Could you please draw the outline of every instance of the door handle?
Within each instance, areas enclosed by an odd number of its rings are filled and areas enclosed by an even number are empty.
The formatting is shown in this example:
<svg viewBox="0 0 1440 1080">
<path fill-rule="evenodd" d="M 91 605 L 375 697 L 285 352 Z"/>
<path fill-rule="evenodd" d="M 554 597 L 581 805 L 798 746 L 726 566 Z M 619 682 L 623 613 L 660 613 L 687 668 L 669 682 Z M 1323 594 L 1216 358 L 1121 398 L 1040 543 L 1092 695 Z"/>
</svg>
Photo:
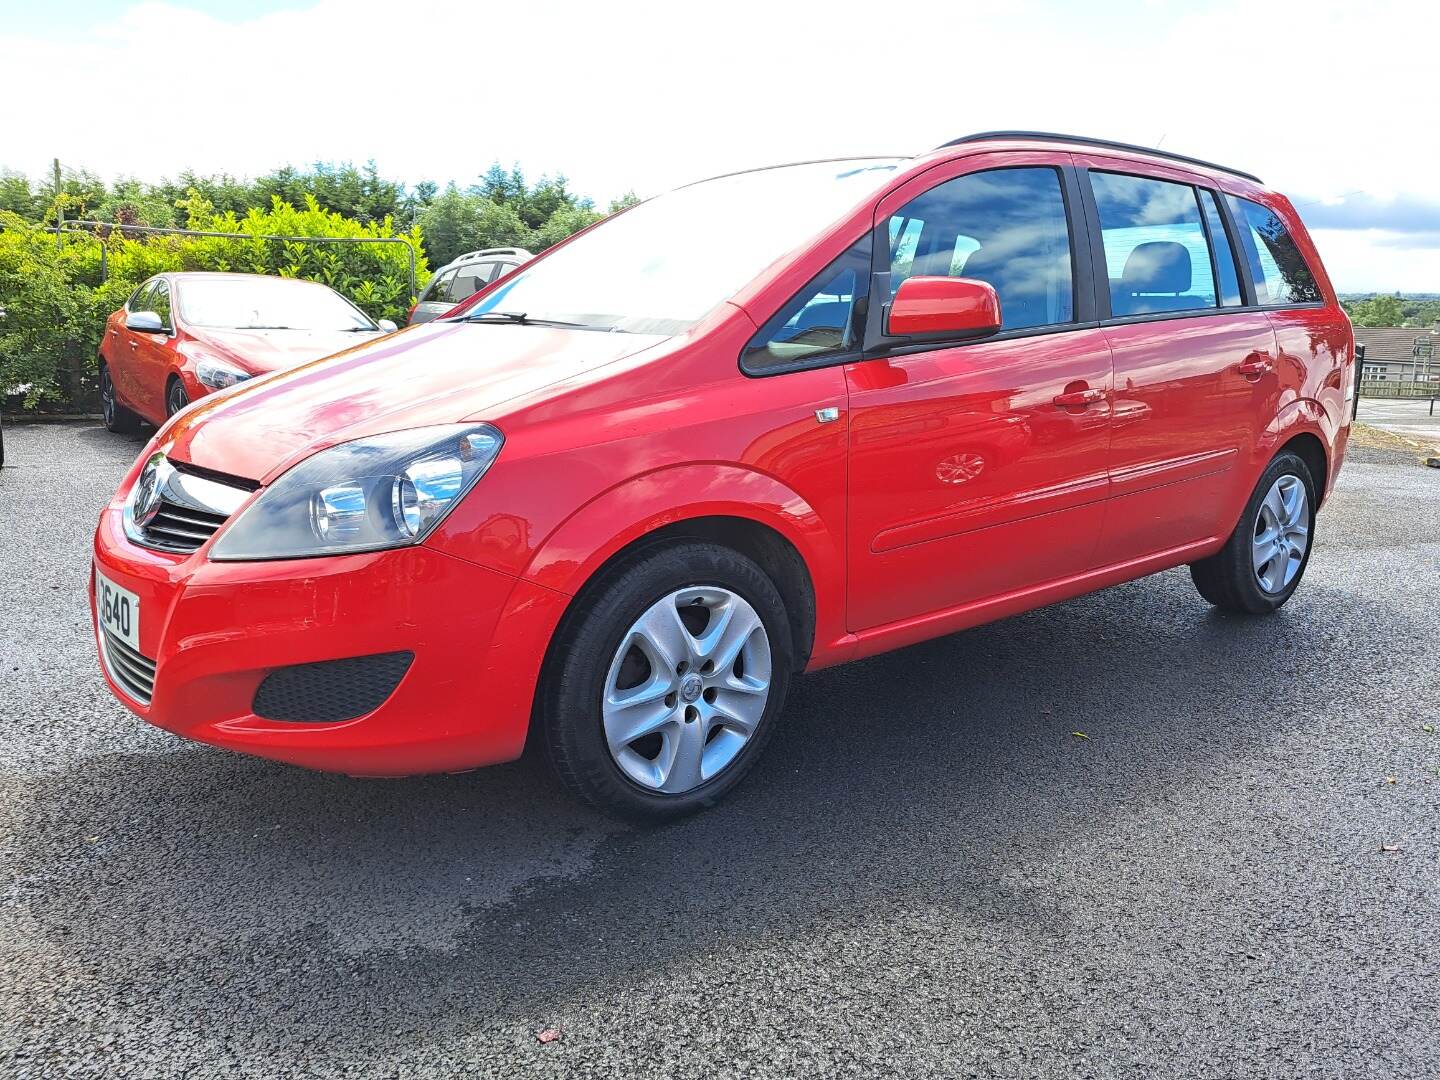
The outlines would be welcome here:
<svg viewBox="0 0 1440 1080">
<path fill-rule="evenodd" d="M 1255 381 L 1272 371 L 1273 365 L 1269 356 L 1265 354 L 1253 353 L 1244 360 L 1238 367 L 1238 372 L 1244 377 L 1250 380 Z"/>
<path fill-rule="evenodd" d="M 1053 399 L 1053 404 L 1058 407 L 1067 408 L 1082 408 L 1103 401 L 1105 397 L 1105 390 L 1101 388 L 1088 388 L 1055 395 Z"/>
</svg>

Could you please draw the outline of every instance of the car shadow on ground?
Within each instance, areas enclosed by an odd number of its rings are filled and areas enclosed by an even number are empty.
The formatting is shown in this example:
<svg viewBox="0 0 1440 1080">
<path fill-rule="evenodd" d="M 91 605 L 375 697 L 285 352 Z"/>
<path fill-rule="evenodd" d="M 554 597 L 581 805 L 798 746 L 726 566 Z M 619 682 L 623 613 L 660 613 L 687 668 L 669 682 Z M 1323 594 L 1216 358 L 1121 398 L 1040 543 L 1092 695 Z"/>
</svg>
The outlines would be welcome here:
<svg viewBox="0 0 1440 1080">
<path fill-rule="evenodd" d="M 892 905 L 942 904 L 981 924 L 1063 927 L 1063 918 L 1021 871 L 1136 805 L 1175 814 L 1170 784 L 1175 775 L 1233 769 L 1277 734 L 1317 724 L 1315 711 L 1289 691 L 1296 673 L 1343 662 L 1342 625 L 1354 615 L 1355 597 L 1308 587 L 1282 615 L 1266 621 L 1224 617 L 1200 604 L 1180 571 L 800 680 L 776 737 L 753 775 L 722 807 L 655 830 L 618 825 L 574 803 L 528 761 L 461 776 L 376 781 L 327 776 L 178 742 L 162 752 L 108 755 L 50 774 L 19 797 L 28 864 L 48 868 L 21 883 L 18 894 L 59 965 L 135 986 L 145 1009 L 191 1018 L 218 986 L 249 996 L 247 1030 L 226 1031 L 231 1049 L 299 1028 L 378 1043 L 400 1026 L 419 1039 L 488 1021 L 535 1016 L 610 982 L 633 984 L 650 971 L 694 956 L 731 956 L 797 927 L 822 927 L 842 941 L 847 927 Z"/>
</svg>

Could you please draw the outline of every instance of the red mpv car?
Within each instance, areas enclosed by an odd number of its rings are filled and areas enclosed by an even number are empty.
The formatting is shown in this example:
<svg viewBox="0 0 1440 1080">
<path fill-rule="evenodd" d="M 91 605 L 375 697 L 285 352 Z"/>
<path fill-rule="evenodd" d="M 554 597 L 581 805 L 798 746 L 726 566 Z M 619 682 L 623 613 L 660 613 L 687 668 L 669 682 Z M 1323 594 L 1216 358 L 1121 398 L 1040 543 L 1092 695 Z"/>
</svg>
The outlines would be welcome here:
<svg viewBox="0 0 1440 1080">
<path fill-rule="evenodd" d="M 253 377 L 339 352 L 397 329 L 388 319 L 377 323 L 325 284 L 296 279 L 235 273 L 175 272 L 160 274 L 140 284 L 123 307 L 110 315 L 100 345 L 98 362 L 102 417 L 108 430 L 134 433 L 142 420 L 157 426 L 199 397 Z"/>
<path fill-rule="evenodd" d="M 1353 380 L 1352 330 L 1292 205 L 1248 175 L 1190 159 L 1081 138 L 1004 132 L 966 138 L 916 158 L 813 162 L 723 176 L 657 197 L 553 248 L 447 317 L 331 359 L 253 380 L 198 404 L 157 433 L 101 517 L 95 544 L 95 613 L 100 652 L 113 691 L 138 715 L 187 738 L 311 767 L 375 776 L 458 770 L 516 758 L 532 738 L 570 787 L 601 806 L 636 817 L 666 817 L 712 803 L 741 780 L 777 727 L 791 676 L 934 637 L 1186 563 L 1209 603 L 1255 616 L 1277 610 L 1298 586 L 1346 445 Z"/>
</svg>

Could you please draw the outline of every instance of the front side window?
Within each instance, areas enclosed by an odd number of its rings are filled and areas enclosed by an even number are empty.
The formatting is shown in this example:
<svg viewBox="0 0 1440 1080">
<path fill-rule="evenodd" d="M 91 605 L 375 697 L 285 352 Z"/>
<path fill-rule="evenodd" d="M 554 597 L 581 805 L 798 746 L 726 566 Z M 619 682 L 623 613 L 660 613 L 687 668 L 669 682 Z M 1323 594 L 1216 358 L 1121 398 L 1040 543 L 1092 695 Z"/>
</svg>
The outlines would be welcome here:
<svg viewBox="0 0 1440 1080">
<path fill-rule="evenodd" d="M 1323 301 L 1318 284 L 1280 217 L 1267 208 L 1249 200 L 1227 195 L 1232 210 L 1240 228 L 1242 243 L 1257 293 L 1257 302 L 1263 305 L 1282 305 Z"/>
<path fill-rule="evenodd" d="M 172 329 L 170 288 L 167 282 L 163 279 L 156 282 L 154 287 L 148 298 L 149 310 L 154 311 L 160 318 L 162 326 L 168 331 Z"/>
<path fill-rule="evenodd" d="M 990 283 L 1000 299 L 1002 330 L 1068 323 L 1074 320 L 1073 278 L 1068 224 L 1059 171 L 1046 166 L 988 170 L 956 177 L 920 195 L 893 214 L 888 224 L 892 294 L 905 279 L 914 276 L 966 277 Z"/>
<path fill-rule="evenodd" d="M 772 372 L 830 357 L 855 352 L 862 342 L 870 277 L 870 239 L 868 235 L 824 269 L 756 333 L 742 355 L 742 368 L 750 373 Z"/>
<path fill-rule="evenodd" d="M 1123 174 L 1092 171 L 1090 177 L 1100 224 L 1113 317 L 1217 307 L 1215 277 L 1195 189 L 1188 185 Z"/>
<path fill-rule="evenodd" d="M 131 295 L 126 304 L 127 310 L 131 312 L 136 312 L 150 310 L 145 305 L 146 298 L 155 283 L 155 279 L 150 279 L 140 284 Z"/>
<path fill-rule="evenodd" d="M 450 287 L 450 299 L 456 303 L 468 298 L 487 284 L 494 266 L 494 263 L 478 263 L 459 268 Z"/>
<path fill-rule="evenodd" d="M 451 288 L 456 277 L 456 270 L 451 270 L 437 276 L 428 287 L 422 301 L 430 303 L 451 303 Z"/>
</svg>

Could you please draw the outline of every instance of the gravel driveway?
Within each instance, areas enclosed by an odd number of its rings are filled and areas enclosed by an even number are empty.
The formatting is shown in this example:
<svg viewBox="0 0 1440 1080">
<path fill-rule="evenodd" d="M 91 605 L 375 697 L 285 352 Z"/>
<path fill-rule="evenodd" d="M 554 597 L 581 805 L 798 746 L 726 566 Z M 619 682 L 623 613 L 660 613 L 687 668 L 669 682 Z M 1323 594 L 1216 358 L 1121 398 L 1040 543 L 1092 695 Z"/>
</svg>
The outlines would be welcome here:
<svg viewBox="0 0 1440 1080">
<path fill-rule="evenodd" d="M 1220 616 L 1201 603 L 1183 570 L 799 681 L 778 736 L 748 782 L 719 810 L 652 832 L 621 827 L 570 803 L 540 771 L 522 763 L 454 777 L 379 782 L 321 775 L 182 742 L 135 719 L 103 690 L 83 597 L 94 516 L 142 444 L 87 426 L 13 426 L 0 485 L 0 687 L 0 1076 L 315 1077 L 593 1076 L 1420 1077 L 1440 1071 L 1440 473 L 1377 455 L 1350 462 L 1322 521 L 1308 578 L 1283 614 L 1261 622 Z"/>
</svg>

